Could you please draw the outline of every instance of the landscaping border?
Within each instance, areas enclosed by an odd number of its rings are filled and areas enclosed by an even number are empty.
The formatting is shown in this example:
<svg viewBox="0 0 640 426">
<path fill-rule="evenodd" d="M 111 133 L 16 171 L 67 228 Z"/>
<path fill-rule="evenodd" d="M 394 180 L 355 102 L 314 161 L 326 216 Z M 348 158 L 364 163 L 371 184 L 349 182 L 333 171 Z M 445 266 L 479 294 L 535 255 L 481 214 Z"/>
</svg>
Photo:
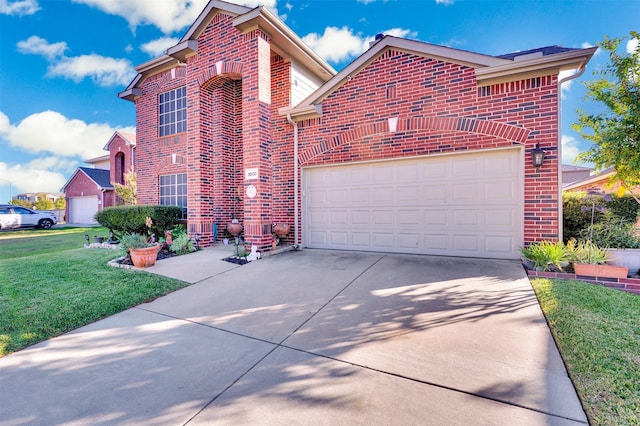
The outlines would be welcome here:
<svg viewBox="0 0 640 426">
<path fill-rule="evenodd" d="M 568 273 L 529 270 L 525 269 L 529 277 L 551 278 L 573 280 L 577 280 L 593 284 L 601 285 L 635 294 L 640 296 L 640 279 L 634 278 L 609 278 L 585 276 Z"/>
</svg>

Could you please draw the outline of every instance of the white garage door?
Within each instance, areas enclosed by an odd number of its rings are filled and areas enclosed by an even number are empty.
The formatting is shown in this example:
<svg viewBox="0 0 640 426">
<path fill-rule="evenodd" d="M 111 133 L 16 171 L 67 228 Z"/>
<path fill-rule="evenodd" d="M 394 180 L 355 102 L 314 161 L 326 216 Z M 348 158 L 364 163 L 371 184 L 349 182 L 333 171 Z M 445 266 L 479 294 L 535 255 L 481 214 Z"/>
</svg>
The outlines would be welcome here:
<svg viewBox="0 0 640 426">
<path fill-rule="evenodd" d="M 69 200 L 69 216 L 70 214 L 69 222 L 79 224 L 92 224 L 96 223 L 93 217 L 98 210 L 98 201 L 97 197 L 93 196 L 91 197 L 71 197 Z"/>
<path fill-rule="evenodd" d="M 520 148 L 510 149 L 334 166 L 307 168 L 303 170 L 304 242 L 308 247 L 319 248 L 500 258 L 517 258 L 523 239 L 523 180 Z"/>
</svg>

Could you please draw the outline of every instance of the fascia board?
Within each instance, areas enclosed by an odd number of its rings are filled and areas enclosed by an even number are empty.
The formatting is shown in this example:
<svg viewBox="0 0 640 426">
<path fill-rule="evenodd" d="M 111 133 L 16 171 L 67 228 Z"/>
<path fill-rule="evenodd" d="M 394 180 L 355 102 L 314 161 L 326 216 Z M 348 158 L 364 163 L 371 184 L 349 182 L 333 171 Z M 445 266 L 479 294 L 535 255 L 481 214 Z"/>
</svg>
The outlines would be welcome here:
<svg viewBox="0 0 640 426">
<path fill-rule="evenodd" d="M 591 58 L 597 49 L 597 47 L 570 51 L 524 61 L 511 61 L 507 64 L 475 69 L 475 73 L 478 81 L 494 79 L 526 73 L 539 72 L 543 70 L 552 70 L 555 72 L 572 69 L 577 69 L 585 65 Z"/>
<path fill-rule="evenodd" d="M 290 116 L 294 121 L 298 121 L 310 119 L 320 117 L 322 114 L 322 104 L 313 104 L 307 106 L 303 108 L 299 107 L 292 108 L 288 107 L 283 107 L 278 110 L 278 114 L 281 116 Z"/>
<path fill-rule="evenodd" d="M 187 57 L 197 54 L 198 50 L 198 41 L 189 39 L 179 43 L 176 45 L 166 50 L 166 54 L 176 59 L 181 62 L 185 62 Z"/>
<path fill-rule="evenodd" d="M 254 29 L 259 28 L 266 32 L 270 37 L 273 44 L 280 48 L 275 50 L 279 50 L 303 65 L 311 72 L 324 81 L 326 81 L 337 73 L 330 65 L 303 42 L 301 38 L 288 27 L 276 16 L 267 8 L 261 6 L 234 19 L 233 24 L 239 31 L 245 33 Z"/>
<path fill-rule="evenodd" d="M 139 88 L 133 88 L 131 89 L 127 89 L 123 91 L 118 93 L 118 97 L 125 100 L 132 101 L 132 102 L 142 95 L 142 90 Z"/>
</svg>

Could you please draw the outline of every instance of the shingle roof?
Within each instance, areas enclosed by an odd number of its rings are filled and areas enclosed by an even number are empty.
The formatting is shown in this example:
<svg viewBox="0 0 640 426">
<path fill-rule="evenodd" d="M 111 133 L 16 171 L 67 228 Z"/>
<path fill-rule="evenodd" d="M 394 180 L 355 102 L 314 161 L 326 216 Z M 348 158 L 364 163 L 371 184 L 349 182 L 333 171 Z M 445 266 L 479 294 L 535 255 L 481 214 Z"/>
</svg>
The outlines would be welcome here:
<svg viewBox="0 0 640 426">
<path fill-rule="evenodd" d="M 555 45 L 553 46 L 548 46 L 529 50 L 510 53 L 496 56 L 498 58 L 514 60 L 515 57 L 536 53 L 540 52 L 544 56 L 556 54 L 579 49 L 562 47 Z"/>
<path fill-rule="evenodd" d="M 79 170 L 81 170 L 101 187 L 107 189 L 114 189 L 110 181 L 110 172 L 109 170 L 84 167 L 79 167 Z"/>
</svg>

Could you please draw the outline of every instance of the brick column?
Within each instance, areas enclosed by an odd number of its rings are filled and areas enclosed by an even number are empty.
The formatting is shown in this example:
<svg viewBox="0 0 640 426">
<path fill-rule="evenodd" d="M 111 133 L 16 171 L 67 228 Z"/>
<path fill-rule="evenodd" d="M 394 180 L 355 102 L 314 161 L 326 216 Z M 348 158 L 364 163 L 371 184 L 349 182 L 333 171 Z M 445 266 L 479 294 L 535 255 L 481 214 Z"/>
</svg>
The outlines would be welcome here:
<svg viewBox="0 0 640 426">
<path fill-rule="evenodd" d="M 271 51 L 268 37 L 259 30 L 255 30 L 245 36 L 254 38 L 251 40 L 253 56 L 249 65 L 244 68 L 242 111 L 243 111 L 243 178 L 245 170 L 252 169 L 258 171 L 258 179 L 245 179 L 242 198 L 244 207 L 244 240 L 256 245 L 260 249 L 271 247 L 272 199 L 272 178 L 270 128 L 271 83 L 270 61 Z M 257 190 L 255 198 L 247 197 L 246 190 L 249 185 L 254 185 Z"/>
</svg>

